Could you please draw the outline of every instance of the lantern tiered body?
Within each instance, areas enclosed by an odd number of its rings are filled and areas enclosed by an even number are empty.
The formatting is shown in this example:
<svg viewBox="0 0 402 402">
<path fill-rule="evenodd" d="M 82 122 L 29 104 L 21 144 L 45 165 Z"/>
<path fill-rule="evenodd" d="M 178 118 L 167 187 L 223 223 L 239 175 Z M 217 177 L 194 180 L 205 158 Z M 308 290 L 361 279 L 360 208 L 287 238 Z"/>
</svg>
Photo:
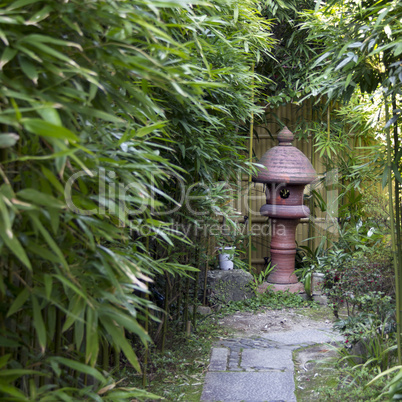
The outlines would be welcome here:
<svg viewBox="0 0 402 402">
<path fill-rule="evenodd" d="M 309 208 L 303 204 L 304 186 L 316 179 L 316 173 L 310 162 L 304 154 L 292 145 L 293 135 L 286 127 L 278 134 L 279 145 L 267 151 L 258 162 L 267 169 L 261 169 L 253 181 L 266 184 L 266 197 L 267 204 L 263 205 L 260 211 L 261 215 L 269 217 L 271 221 L 272 234 L 270 248 L 271 264 L 274 268 L 268 278 L 268 282 L 275 285 L 276 289 L 288 289 L 296 292 L 300 287 L 296 275 L 294 274 L 295 266 L 296 244 L 295 240 L 296 228 L 301 218 L 307 218 L 310 213 Z"/>
</svg>

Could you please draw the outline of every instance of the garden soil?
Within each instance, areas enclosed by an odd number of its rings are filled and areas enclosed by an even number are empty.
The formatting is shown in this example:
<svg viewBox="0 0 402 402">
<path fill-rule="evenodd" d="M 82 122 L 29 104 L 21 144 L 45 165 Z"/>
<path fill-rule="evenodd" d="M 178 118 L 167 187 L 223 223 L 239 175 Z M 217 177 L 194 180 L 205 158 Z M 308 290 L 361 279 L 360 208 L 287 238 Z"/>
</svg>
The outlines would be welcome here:
<svg viewBox="0 0 402 402">
<path fill-rule="evenodd" d="M 254 340 L 258 343 L 263 338 L 281 339 L 286 338 L 286 334 L 297 333 L 312 333 L 316 330 L 327 330 L 332 333 L 334 317 L 330 309 L 323 306 L 319 309 L 308 309 L 304 308 L 296 309 L 268 310 L 256 313 L 248 312 L 238 312 L 232 315 L 217 319 L 218 323 L 229 330 L 231 340 L 222 338 L 220 346 L 231 346 L 227 342 L 236 342 L 233 338 L 238 338 L 242 344 L 241 347 L 257 347 L 246 343 L 247 339 Z M 334 357 L 337 353 L 329 345 L 320 341 L 314 345 L 314 341 L 308 345 L 293 348 L 293 363 L 291 371 L 294 375 L 295 394 L 288 400 L 307 401 L 317 401 L 321 400 L 317 389 L 327 377 L 323 375 L 321 364 Z M 211 386 L 209 379 L 209 387 L 205 386 L 202 401 L 211 401 L 216 399 L 204 398 Z M 284 389 L 288 386 L 279 384 Z M 231 360 L 231 354 L 229 360 L 229 367 Z M 340 341 L 339 334 L 336 338 Z M 224 375 L 228 375 L 227 371 Z"/>
<path fill-rule="evenodd" d="M 293 330 L 326 328 L 331 329 L 334 321 L 332 313 L 329 308 L 321 308 L 320 310 L 308 309 L 294 309 L 272 310 L 257 313 L 247 312 L 239 312 L 221 319 L 217 322 L 222 325 L 234 331 L 240 336 L 263 336 L 267 334 Z"/>
</svg>

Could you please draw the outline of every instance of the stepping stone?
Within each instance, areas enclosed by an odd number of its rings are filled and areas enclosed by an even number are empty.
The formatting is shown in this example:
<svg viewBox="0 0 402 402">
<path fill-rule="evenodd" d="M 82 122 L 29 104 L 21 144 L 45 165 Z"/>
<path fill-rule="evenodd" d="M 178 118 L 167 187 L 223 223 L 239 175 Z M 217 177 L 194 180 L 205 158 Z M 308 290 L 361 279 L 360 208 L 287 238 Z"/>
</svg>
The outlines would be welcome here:
<svg viewBox="0 0 402 402">
<path fill-rule="evenodd" d="M 212 351 L 209 369 L 206 375 L 201 400 L 203 402 L 296 402 L 294 376 L 294 366 L 292 358 L 292 351 L 299 348 L 314 344 L 321 344 L 343 339 L 340 335 L 326 329 L 312 329 L 294 330 L 268 334 L 257 338 L 244 338 L 221 341 Z"/>
<path fill-rule="evenodd" d="M 265 402 L 278 401 L 295 402 L 296 398 L 294 394 L 295 385 L 292 371 L 278 372 L 273 371 L 271 372 L 208 372 L 206 375 L 205 383 L 201 399 L 202 402 Z"/>
<path fill-rule="evenodd" d="M 225 371 L 227 367 L 227 363 L 229 354 L 229 349 L 225 348 L 213 348 L 212 350 L 210 362 L 209 371 Z"/>
<path fill-rule="evenodd" d="M 263 334 L 264 338 L 286 345 L 299 345 L 306 344 L 310 345 L 312 344 L 327 343 L 337 341 L 342 341 L 343 337 L 327 329 L 319 330 L 321 329 L 304 329 L 300 330 L 287 331 L 275 333 L 264 335 Z"/>
<path fill-rule="evenodd" d="M 240 368 L 249 369 L 267 370 L 271 369 L 282 370 L 293 370 L 292 350 L 276 349 L 262 349 L 247 349 L 242 352 L 242 356 Z"/>
</svg>

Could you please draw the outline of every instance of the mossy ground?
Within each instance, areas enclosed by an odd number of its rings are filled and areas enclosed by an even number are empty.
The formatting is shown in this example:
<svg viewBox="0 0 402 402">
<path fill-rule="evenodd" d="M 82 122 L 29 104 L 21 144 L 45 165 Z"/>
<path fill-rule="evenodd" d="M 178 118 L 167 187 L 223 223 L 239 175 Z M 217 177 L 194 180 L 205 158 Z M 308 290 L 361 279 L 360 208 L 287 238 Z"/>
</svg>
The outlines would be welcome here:
<svg viewBox="0 0 402 402">
<path fill-rule="evenodd" d="M 226 309 L 206 317 L 199 317 L 197 324 L 190 336 L 185 336 L 184 332 L 170 332 L 164 353 L 154 349 L 150 355 L 147 373 L 147 390 L 152 393 L 161 396 L 167 401 L 181 401 L 198 402 L 201 396 L 205 373 L 208 367 L 211 348 L 214 342 L 220 339 L 236 336 L 235 327 L 226 324 L 235 316 L 238 324 L 238 316 L 244 314 L 247 320 L 261 321 L 266 313 L 269 320 L 273 314 L 289 317 L 286 326 L 300 325 L 300 321 L 305 322 L 317 321 L 331 326 L 333 315 L 331 309 L 326 306 L 319 306 L 284 308 L 280 310 L 272 310 L 262 306 L 260 302 L 254 302 L 256 310 L 260 314 L 254 314 L 249 311 L 251 302 L 247 302 L 247 312 L 242 312 L 241 305 L 236 305 L 238 311 L 233 312 L 234 306 L 229 307 L 227 319 L 222 319 Z M 379 387 L 367 389 L 363 387 L 372 377 L 363 372 L 351 385 L 352 379 L 347 370 L 340 370 L 335 352 L 331 352 L 327 344 L 294 351 L 296 394 L 298 401 L 365 401 L 373 400 L 374 396 L 378 394 Z M 128 384 L 142 388 L 142 376 L 132 371 L 127 369 L 124 375 Z M 292 317 L 296 318 L 292 324 Z"/>
</svg>

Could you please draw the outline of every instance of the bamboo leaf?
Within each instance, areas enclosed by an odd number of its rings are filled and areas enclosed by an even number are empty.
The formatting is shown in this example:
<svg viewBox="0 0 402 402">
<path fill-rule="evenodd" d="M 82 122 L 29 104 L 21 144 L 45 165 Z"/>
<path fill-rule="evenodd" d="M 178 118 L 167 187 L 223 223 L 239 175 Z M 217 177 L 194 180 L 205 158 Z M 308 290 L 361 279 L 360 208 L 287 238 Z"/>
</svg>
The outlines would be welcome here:
<svg viewBox="0 0 402 402">
<path fill-rule="evenodd" d="M 106 378 L 97 370 L 85 364 L 69 359 L 62 357 L 55 357 L 57 356 L 48 358 L 48 361 L 51 362 L 63 365 L 73 369 L 80 373 L 86 374 L 94 378 L 102 383 L 106 383 Z"/>
<path fill-rule="evenodd" d="M 21 245 L 19 241 L 11 231 L 6 229 L 4 225 L 4 221 L 0 219 L 0 236 L 8 248 L 30 271 L 32 271 L 32 267 L 27 255 L 24 249 Z"/>
<path fill-rule="evenodd" d="M 68 310 L 67 317 L 64 324 L 62 328 L 62 332 L 64 332 L 68 330 L 80 317 L 81 316 L 81 312 L 84 306 L 84 299 L 79 296 L 80 295 L 75 294 L 72 298 L 69 304 Z"/>
<path fill-rule="evenodd" d="M 17 0 L 7 7 L 7 10 L 11 11 L 28 5 L 44 1 L 42 0 Z"/>
<path fill-rule="evenodd" d="M 83 318 L 85 310 L 86 309 L 83 309 L 80 314 L 79 319 L 75 321 L 74 326 L 74 336 L 76 348 L 77 351 L 80 351 L 83 340 L 84 334 L 84 330 L 85 326 Z"/>
<path fill-rule="evenodd" d="M 26 188 L 16 193 L 18 197 L 31 202 L 38 205 L 59 209 L 65 207 L 64 203 L 50 195 L 31 188 Z"/>
<path fill-rule="evenodd" d="M 33 323 L 38 339 L 41 348 L 41 352 L 44 353 L 46 349 L 46 338 L 47 340 L 46 332 L 46 328 L 44 322 L 39 304 L 37 298 L 32 293 L 31 297 L 33 313 Z"/>
<path fill-rule="evenodd" d="M 322 61 L 332 54 L 332 52 L 325 52 L 327 53 L 322 54 L 314 63 L 312 67 L 313 68 L 315 67 Z"/>
<path fill-rule="evenodd" d="M 69 288 L 84 299 L 84 300 L 88 300 L 88 298 L 82 290 L 78 288 L 78 286 L 73 283 L 69 280 L 62 276 L 55 274 L 57 275 L 53 275 L 53 277 L 57 278 L 60 282 L 68 288 Z"/>
<path fill-rule="evenodd" d="M 38 72 L 34 64 L 24 58 L 21 58 L 19 63 L 22 70 L 27 77 L 34 82 L 35 86 L 37 84 L 38 80 L 39 77 Z"/>
<path fill-rule="evenodd" d="M 399 116 L 398 114 L 396 115 L 395 115 L 390 119 L 389 119 L 384 127 L 386 129 L 390 127 L 390 126 L 396 122 Z"/>
<path fill-rule="evenodd" d="M 2 70 L 4 66 L 14 58 L 17 53 L 17 50 L 9 47 L 6 47 L 4 50 L 0 59 L 0 70 Z"/>
<path fill-rule="evenodd" d="M 11 147 L 15 145 L 19 139 L 19 137 L 17 134 L 13 133 L 3 133 L 5 134 L 0 134 L 0 148 L 7 148 Z"/>
<path fill-rule="evenodd" d="M 45 19 L 49 16 L 51 11 L 53 11 L 53 7 L 52 7 L 48 5 L 44 7 L 30 18 L 29 20 L 25 22 L 25 25 L 35 25 L 39 22 Z"/>
<path fill-rule="evenodd" d="M 402 179 L 401 174 L 399 171 L 398 166 L 394 163 L 393 162 L 392 166 L 395 177 L 400 183 L 402 183 Z"/>
<path fill-rule="evenodd" d="M 104 318 L 100 317 L 102 324 L 110 335 L 112 337 L 114 345 L 118 346 L 119 349 L 121 349 L 132 366 L 140 373 L 141 369 L 137 358 L 131 346 L 128 342 L 123 333 L 122 329 L 117 327 L 109 318 Z"/>
<path fill-rule="evenodd" d="M 68 272 L 69 268 L 68 265 L 61 250 L 58 246 L 40 221 L 36 214 L 29 214 L 30 218 L 33 224 L 33 226 L 37 228 L 44 238 L 49 246 L 53 251 L 59 258 L 60 262 Z"/>
<path fill-rule="evenodd" d="M 86 308 L 86 340 L 85 359 L 85 363 L 87 364 L 89 363 L 92 367 L 96 364 L 99 351 L 98 323 L 98 317 L 96 311 L 91 308 Z"/>
<path fill-rule="evenodd" d="M 339 70 L 343 67 L 347 65 L 353 58 L 353 56 L 349 55 L 351 56 L 348 56 L 340 63 L 336 66 L 335 71 Z"/>
<path fill-rule="evenodd" d="M 7 317 L 9 317 L 18 311 L 25 303 L 28 299 L 30 295 L 30 291 L 29 288 L 24 288 L 18 295 L 15 299 L 13 303 L 7 313 Z"/>
<path fill-rule="evenodd" d="M 0 388 L 3 393 L 10 395 L 15 398 L 18 398 L 15 400 L 22 401 L 28 401 L 28 400 L 24 394 L 19 390 L 15 387 L 10 385 L 6 382 L 4 381 L 0 381 Z"/>
<path fill-rule="evenodd" d="M 166 124 L 167 123 L 166 121 L 162 121 L 145 127 L 143 127 L 136 131 L 134 136 L 137 137 L 142 137 L 156 130 L 163 128 Z"/>
<path fill-rule="evenodd" d="M 0 380 L 5 377 L 12 377 L 12 379 L 7 379 L 7 381 L 13 381 L 16 379 L 25 375 L 46 375 L 44 374 L 34 370 L 22 369 L 8 369 L 6 370 L 0 370 Z"/>
<path fill-rule="evenodd" d="M 41 170 L 44 175 L 49 181 L 53 186 L 59 193 L 64 195 L 64 188 L 63 186 L 55 175 L 48 169 L 44 166 L 41 166 Z"/>
<path fill-rule="evenodd" d="M 62 124 L 59 113 L 58 112 L 55 108 L 56 105 L 52 105 L 50 104 L 49 106 L 39 105 L 36 111 L 41 117 L 41 118 L 47 122 L 57 126 L 62 126 Z"/>
<path fill-rule="evenodd" d="M 0 368 L 1 368 L 5 367 L 7 363 L 12 355 L 10 354 L 5 354 L 7 355 L 0 356 Z"/>
<path fill-rule="evenodd" d="M 41 136 L 55 138 L 63 140 L 67 140 L 71 142 L 78 142 L 79 140 L 77 136 L 69 130 L 63 127 L 58 126 L 45 121 L 40 119 L 24 119 L 22 122 L 25 129 L 30 132 Z"/>
</svg>

